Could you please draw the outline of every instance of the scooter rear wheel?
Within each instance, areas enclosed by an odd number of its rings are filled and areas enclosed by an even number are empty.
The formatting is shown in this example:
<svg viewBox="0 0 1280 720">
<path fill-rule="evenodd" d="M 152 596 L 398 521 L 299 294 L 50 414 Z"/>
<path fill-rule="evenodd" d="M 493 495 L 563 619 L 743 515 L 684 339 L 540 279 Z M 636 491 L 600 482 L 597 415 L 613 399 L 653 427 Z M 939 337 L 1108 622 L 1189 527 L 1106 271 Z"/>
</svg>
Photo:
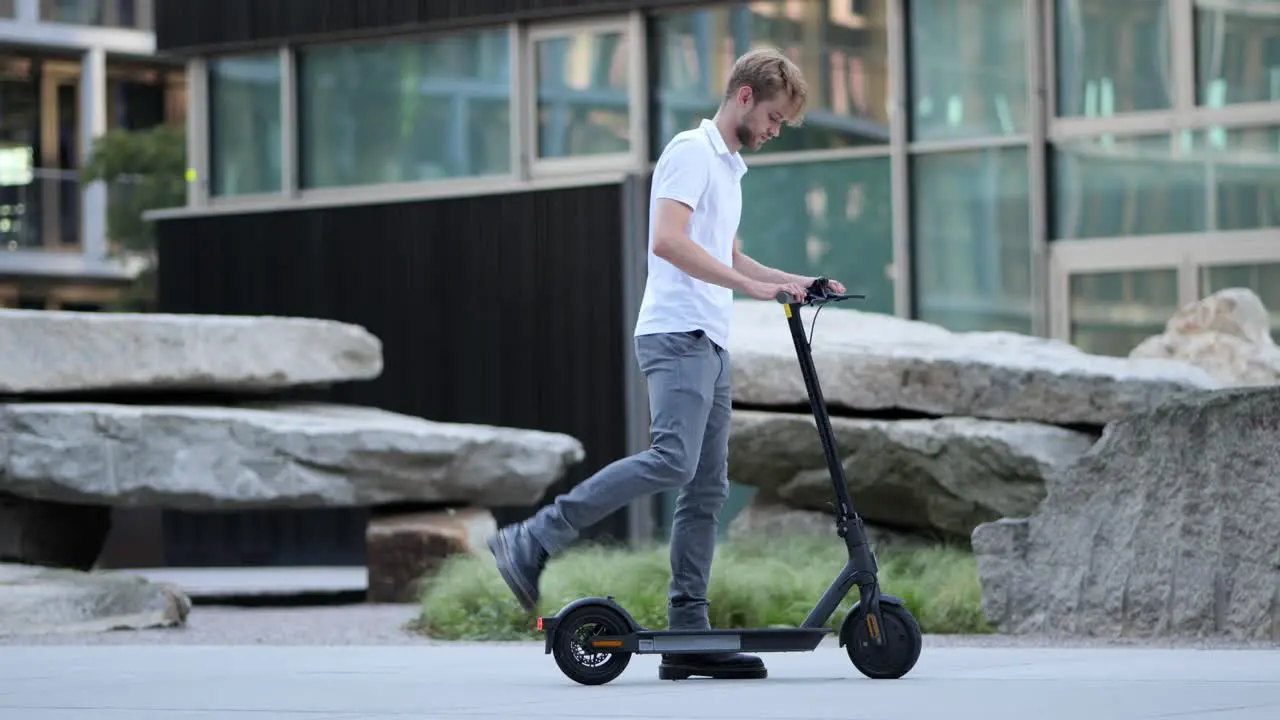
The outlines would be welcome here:
<svg viewBox="0 0 1280 720">
<path fill-rule="evenodd" d="M 600 685 L 608 683 L 619 676 L 629 664 L 632 655 L 628 652 L 604 652 L 588 647 L 589 638 L 605 635 L 626 635 L 631 629 L 620 613 L 601 606 L 586 606 L 573 611 L 558 624 L 552 648 L 552 654 L 559 668 L 569 678 L 583 685 Z"/>
<path fill-rule="evenodd" d="M 852 663 L 862 674 L 872 679 L 897 679 L 907 674 L 916 664 L 922 648 L 922 633 L 918 623 L 909 611 L 904 606 L 881 602 L 880 607 L 883 620 L 884 645 L 877 647 L 866 622 L 856 622 L 852 640 L 846 644 L 846 651 Z"/>
</svg>

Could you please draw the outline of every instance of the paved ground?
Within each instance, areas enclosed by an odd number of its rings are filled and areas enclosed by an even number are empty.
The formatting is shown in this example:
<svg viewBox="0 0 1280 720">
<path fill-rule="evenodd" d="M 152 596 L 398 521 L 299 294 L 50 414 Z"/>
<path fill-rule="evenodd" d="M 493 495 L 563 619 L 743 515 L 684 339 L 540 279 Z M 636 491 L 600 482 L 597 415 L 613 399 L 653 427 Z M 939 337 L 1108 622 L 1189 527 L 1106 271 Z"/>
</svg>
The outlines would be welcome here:
<svg viewBox="0 0 1280 720">
<path fill-rule="evenodd" d="M 0 717 L 27 720 L 175 720 L 221 718 L 236 720 L 369 720 L 459 718 L 594 718 L 731 720 L 935 720 L 1204 718 L 1214 720 L 1274 720 L 1280 716 L 1280 651 L 980 648 L 927 648 L 916 670 L 902 681 L 868 681 L 857 675 L 839 649 L 823 647 L 811 654 L 770 656 L 771 677 L 761 682 L 657 681 L 655 657 L 636 657 L 625 674 L 609 686 L 582 688 L 562 677 L 553 663 L 534 645 L 386 647 L 121 646 L 7 647 L 0 654 Z"/>
<path fill-rule="evenodd" d="M 999 638 L 928 638 L 919 665 L 905 680 L 870 682 L 856 673 L 841 650 L 827 645 L 810 654 L 766 656 L 772 674 L 768 680 L 730 683 L 701 680 L 673 683 L 656 680 L 656 657 L 637 657 L 622 677 L 606 687 L 586 688 L 565 679 L 537 644 L 442 644 L 414 637 L 399 628 L 414 612 L 406 606 L 239 610 L 197 606 L 188 629 L 75 637 L 11 638 L 0 643 L 0 720 L 267 720 L 384 720 L 456 718 L 592 718 L 732 720 L 1081 720 L 1160 718 L 1222 720 L 1275 720 L 1280 717 L 1280 648 L 1201 647 L 1117 647 L 1091 641 L 1069 649 L 1034 647 L 1043 640 Z"/>
</svg>

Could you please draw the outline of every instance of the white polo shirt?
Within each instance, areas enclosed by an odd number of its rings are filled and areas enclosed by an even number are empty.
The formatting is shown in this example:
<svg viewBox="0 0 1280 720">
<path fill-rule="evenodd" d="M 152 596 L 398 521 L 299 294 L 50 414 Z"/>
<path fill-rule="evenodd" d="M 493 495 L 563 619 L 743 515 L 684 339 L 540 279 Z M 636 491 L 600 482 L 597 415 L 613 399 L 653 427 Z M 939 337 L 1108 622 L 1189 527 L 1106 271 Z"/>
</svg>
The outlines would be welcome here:
<svg viewBox="0 0 1280 720">
<path fill-rule="evenodd" d="M 727 348 L 733 301 L 733 290 L 694 278 L 652 252 L 657 201 L 661 199 L 676 200 L 694 209 L 686 232 L 691 240 L 727 266 L 732 266 L 734 242 L 741 216 L 741 179 L 748 169 L 739 153 L 730 152 L 714 123 L 705 118 L 698 128 L 679 133 L 665 147 L 655 167 L 650 198 L 647 280 L 634 335 L 701 330 L 721 348 Z"/>
</svg>

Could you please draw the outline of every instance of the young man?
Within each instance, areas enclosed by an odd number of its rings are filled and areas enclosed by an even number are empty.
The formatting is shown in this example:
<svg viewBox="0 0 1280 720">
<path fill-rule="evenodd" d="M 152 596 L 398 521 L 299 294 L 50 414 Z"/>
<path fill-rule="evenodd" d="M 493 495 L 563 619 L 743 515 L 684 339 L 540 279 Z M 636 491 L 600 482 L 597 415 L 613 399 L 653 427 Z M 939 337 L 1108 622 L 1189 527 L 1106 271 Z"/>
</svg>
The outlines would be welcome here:
<svg viewBox="0 0 1280 720">
<path fill-rule="evenodd" d="M 651 414 L 651 446 L 639 454 L 613 462 L 526 521 L 503 529 L 489 543 L 502 577 L 525 608 L 533 611 L 539 598 L 539 577 L 548 558 L 564 549 L 584 529 L 637 499 L 665 490 L 679 489 L 670 542 L 669 628 L 709 629 L 707 591 L 717 531 L 717 515 L 728 493 L 727 462 L 731 399 L 728 341 L 734 290 L 759 300 L 773 301 L 780 290 L 802 298 L 812 279 L 764 267 L 741 252 L 736 236 L 741 212 L 740 181 L 747 169 L 739 150 L 757 150 L 780 133 L 782 123 L 799 124 L 808 89 L 799 68 L 777 50 L 757 50 L 739 57 L 732 69 L 723 101 L 714 118 L 677 135 L 665 148 L 654 171 L 650 210 L 648 277 L 635 332 L 636 357 L 648 384 Z M 662 679 L 681 679 L 695 675 L 723 678 L 764 678 L 767 672 L 758 657 L 738 654 L 664 655 L 660 668 Z M 833 290 L 843 293 L 844 287 L 832 281 Z"/>
</svg>

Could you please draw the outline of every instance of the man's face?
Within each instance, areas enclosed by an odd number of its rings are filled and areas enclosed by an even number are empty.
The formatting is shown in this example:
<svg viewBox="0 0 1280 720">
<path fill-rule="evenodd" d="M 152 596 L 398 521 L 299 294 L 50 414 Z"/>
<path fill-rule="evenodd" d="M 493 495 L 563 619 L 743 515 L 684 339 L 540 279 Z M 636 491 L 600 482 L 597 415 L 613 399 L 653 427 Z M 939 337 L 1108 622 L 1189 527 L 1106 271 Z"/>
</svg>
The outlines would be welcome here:
<svg viewBox="0 0 1280 720">
<path fill-rule="evenodd" d="M 779 96 L 763 102 L 755 102 L 750 89 L 744 87 L 739 90 L 739 101 L 736 106 L 739 111 L 736 129 L 737 140 L 747 149 L 757 151 L 768 141 L 780 135 L 782 125 L 788 116 L 785 96 Z"/>
</svg>

